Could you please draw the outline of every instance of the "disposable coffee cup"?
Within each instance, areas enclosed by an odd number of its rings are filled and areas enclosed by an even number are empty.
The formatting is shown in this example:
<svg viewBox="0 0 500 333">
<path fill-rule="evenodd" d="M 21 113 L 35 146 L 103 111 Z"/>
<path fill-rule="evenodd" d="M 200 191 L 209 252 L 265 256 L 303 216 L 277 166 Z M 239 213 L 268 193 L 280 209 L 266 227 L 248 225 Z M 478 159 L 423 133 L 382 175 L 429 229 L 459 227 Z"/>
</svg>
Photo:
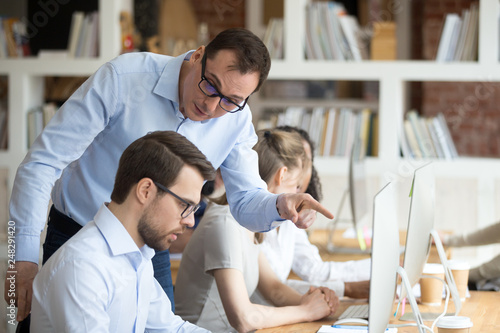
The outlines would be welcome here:
<svg viewBox="0 0 500 333">
<path fill-rule="evenodd" d="M 473 324 L 470 318 L 461 316 L 447 316 L 440 318 L 436 325 L 438 329 L 438 333 L 469 333 L 471 328 Z"/>
<path fill-rule="evenodd" d="M 461 260 L 448 260 L 448 266 L 452 273 L 455 283 L 457 287 L 460 298 L 463 301 L 465 301 L 468 282 L 468 278 L 469 274 L 470 266 L 468 262 Z"/>
<path fill-rule="evenodd" d="M 442 301 L 443 282 L 437 279 L 429 277 L 437 277 L 444 280 L 444 267 L 440 264 L 425 264 L 423 271 L 424 276 L 420 279 L 421 297 L 421 303 L 424 305 L 436 306 L 440 306 Z M 426 278 L 425 276 L 431 276 Z"/>
</svg>

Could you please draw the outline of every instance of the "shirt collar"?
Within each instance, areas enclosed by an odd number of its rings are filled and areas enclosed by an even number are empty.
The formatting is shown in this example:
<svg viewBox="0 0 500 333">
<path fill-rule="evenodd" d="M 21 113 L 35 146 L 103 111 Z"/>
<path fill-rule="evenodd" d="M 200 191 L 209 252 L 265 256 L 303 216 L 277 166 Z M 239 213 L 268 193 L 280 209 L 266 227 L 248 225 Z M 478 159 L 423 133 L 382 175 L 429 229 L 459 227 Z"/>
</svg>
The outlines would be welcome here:
<svg viewBox="0 0 500 333">
<path fill-rule="evenodd" d="M 157 83 L 154 88 L 153 92 L 174 102 L 179 104 L 179 80 L 180 70 L 184 61 L 189 60 L 192 53 L 194 53 L 194 49 L 188 52 L 178 56 L 174 58 L 167 62 Z"/>
<path fill-rule="evenodd" d="M 123 225 L 107 207 L 104 203 L 97 213 L 94 218 L 95 223 L 106 241 L 111 251 L 114 256 L 132 254 L 130 256 L 134 261 L 138 259 L 140 260 L 135 264 L 139 264 L 143 256 L 146 260 L 150 260 L 156 252 L 145 244 L 140 250 L 130 235 Z"/>
</svg>

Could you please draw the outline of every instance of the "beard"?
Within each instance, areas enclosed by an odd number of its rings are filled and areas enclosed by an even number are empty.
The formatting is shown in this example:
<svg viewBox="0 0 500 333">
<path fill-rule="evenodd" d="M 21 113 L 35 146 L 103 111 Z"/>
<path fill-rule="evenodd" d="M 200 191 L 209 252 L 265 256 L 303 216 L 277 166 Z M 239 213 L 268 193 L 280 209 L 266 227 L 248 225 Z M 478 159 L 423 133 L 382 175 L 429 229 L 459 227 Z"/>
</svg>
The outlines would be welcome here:
<svg viewBox="0 0 500 333">
<path fill-rule="evenodd" d="M 145 244 L 156 251 L 162 251 L 168 249 L 170 245 L 166 235 L 160 232 L 160 230 L 156 229 L 152 226 L 150 215 L 148 209 L 141 217 L 138 224 L 138 232 L 144 241 Z"/>
</svg>

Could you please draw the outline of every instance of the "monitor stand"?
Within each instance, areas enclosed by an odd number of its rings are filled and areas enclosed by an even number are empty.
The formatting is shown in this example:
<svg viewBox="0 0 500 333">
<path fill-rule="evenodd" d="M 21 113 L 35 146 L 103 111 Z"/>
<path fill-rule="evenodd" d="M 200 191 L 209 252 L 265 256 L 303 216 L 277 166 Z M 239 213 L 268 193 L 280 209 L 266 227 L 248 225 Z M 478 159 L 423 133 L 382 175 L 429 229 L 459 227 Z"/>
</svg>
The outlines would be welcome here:
<svg viewBox="0 0 500 333">
<path fill-rule="evenodd" d="M 401 277 L 403 283 L 407 291 L 407 297 L 410 303 L 419 333 L 425 333 L 425 327 L 422 316 L 419 310 L 415 297 L 411 291 L 412 287 L 407 276 L 406 272 L 403 267 L 399 266 L 397 272 Z M 391 327 L 391 325 L 388 326 Z"/>
<path fill-rule="evenodd" d="M 448 260 L 443 246 L 438 233 L 435 229 L 431 229 L 431 236 L 433 237 L 439 257 L 442 264 L 444 268 L 445 273 L 445 277 L 455 306 L 455 316 L 459 316 L 458 315 L 461 309 L 461 302 L 457 287 L 452 273 L 449 267 Z"/>
<path fill-rule="evenodd" d="M 405 286 L 410 292 L 407 293 L 407 297 L 409 300 L 412 310 L 413 315 L 416 320 L 416 324 L 419 333 L 426 333 L 426 330 L 432 330 L 424 325 L 423 319 L 420 312 L 415 298 L 411 290 L 411 285 L 408 279 L 406 272 L 402 266 L 398 266 L 397 273 L 401 276 L 402 282 Z M 347 318 L 337 321 L 333 324 L 356 323 L 364 323 L 369 325 L 370 317 L 367 321 L 363 319 L 355 318 Z M 389 324 L 388 326 L 389 328 L 394 327 L 399 327 L 399 325 L 393 325 Z"/>
</svg>

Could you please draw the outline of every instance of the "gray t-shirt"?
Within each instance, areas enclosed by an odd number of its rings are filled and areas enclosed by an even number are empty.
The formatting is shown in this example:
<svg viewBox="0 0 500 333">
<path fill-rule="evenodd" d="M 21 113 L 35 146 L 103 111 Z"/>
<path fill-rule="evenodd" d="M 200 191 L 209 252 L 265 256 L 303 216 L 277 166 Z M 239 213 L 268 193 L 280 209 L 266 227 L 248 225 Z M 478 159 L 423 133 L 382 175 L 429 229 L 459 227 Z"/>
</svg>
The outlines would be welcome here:
<svg viewBox="0 0 500 333">
<path fill-rule="evenodd" d="M 259 247 L 252 242 L 246 229 L 238 224 L 231 214 L 228 206 L 222 206 L 211 203 L 207 207 L 203 217 L 182 254 L 182 258 L 175 285 L 175 313 L 184 319 L 215 332 L 234 332 L 235 330 L 230 326 L 221 301 L 213 275 L 211 270 L 232 268 L 242 271 L 249 297 L 257 287 L 259 274 L 258 263 Z"/>
</svg>

